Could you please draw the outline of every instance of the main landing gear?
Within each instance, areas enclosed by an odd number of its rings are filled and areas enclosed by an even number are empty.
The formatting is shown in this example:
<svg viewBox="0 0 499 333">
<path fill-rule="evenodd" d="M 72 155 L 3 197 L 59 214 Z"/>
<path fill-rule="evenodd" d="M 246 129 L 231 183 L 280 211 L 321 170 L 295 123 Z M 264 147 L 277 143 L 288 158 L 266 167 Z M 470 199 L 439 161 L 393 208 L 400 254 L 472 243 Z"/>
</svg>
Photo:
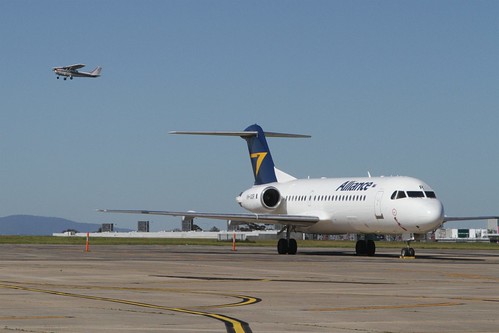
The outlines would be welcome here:
<svg viewBox="0 0 499 333">
<path fill-rule="evenodd" d="M 281 254 L 289 254 L 293 255 L 297 253 L 297 244 L 296 240 L 292 238 L 290 239 L 281 238 L 278 242 L 277 247 L 278 253 Z"/>
<path fill-rule="evenodd" d="M 277 246 L 277 250 L 279 254 L 288 254 L 293 255 L 297 253 L 297 242 L 294 238 L 290 238 L 290 226 L 287 226 L 282 229 L 280 233 L 286 229 L 286 238 L 283 238 L 279 239 Z"/>
<path fill-rule="evenodd" d="M 361 256 L 374 256 L 376 249 L 375 243 L 374 240 L 369 239 L 367 240 L 358 240 L 356 243 L 356 255 Z"/>
</svg>

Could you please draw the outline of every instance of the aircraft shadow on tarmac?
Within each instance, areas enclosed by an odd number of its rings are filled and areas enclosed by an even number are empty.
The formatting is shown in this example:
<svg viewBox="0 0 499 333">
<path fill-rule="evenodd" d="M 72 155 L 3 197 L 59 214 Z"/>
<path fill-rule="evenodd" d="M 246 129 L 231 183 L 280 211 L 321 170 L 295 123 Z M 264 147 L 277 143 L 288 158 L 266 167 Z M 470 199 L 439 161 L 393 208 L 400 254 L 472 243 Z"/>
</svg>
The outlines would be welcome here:
<svg viewBox="0 0 499 333">
<path fill-rule="evenodd" d="M 425 260 L 446 261 L 457 261 L 482 262 L 487 260 L 484 258 L 477 258 L 478 255 L 485 257 L 486 256 L 491 256 L 496 257 L 496 255 L 479 254 L 473 254 L 473 257 L 467 257 L 471 254 L 461 253 L 452 253 L 447 252 L 439 254 L 417 254 L 415 258 L 416 260 L 420 260 L 425 259 Z M 299 252 L 300 255 L 321 256 L 344 257 L 370 258 L 365 256 L 358 256 L 352 251 L 309 251 L 303 250 Z M 373 257 L 380 258 L 389 258 L 396 259 L 401 257 L 396 253 L 378 253 Z"/>
<path fill-rule="evenodd" d="M 446 261 L 471 262 L 484 262 L 488 258 L 499 258 L 499 251 L 492 253 L 488 253 L 482 252 L 478 253 L 473 251 L 468 252 L 447 250 L 436 250 L 431 253 L 426 253 L 422 251 L 416 254 L 415 260 Z M 336 257 L 350 257 L 362 259 L 384 258 L 397 259 L 401 259 L 396 248 L 393 252 L 379 252 L 374 255 L 374 257 L 363 256 L 359 256 L 355 254 L 354 250 L 327 250 L 301 249 L 295 256 L 315 256 L 324 257 L 328 256 L 333 258 Z M 250 255 L 255 258 L 260 258 L 272 256 L 279 257 L 283 256 L 275 253 L 263 252 L 256 252 L 252 253 L 235 251 L 226 254 L 233 255 L 243 254 L 246 255 Z M 183 250 L 179 252 L 183 254 L 189 254 L 198 255 L 200 254 L 217 256 L 222 253 L 218 251 L 203 250 L 202 253 L 197 250 Z"/>
</svg>

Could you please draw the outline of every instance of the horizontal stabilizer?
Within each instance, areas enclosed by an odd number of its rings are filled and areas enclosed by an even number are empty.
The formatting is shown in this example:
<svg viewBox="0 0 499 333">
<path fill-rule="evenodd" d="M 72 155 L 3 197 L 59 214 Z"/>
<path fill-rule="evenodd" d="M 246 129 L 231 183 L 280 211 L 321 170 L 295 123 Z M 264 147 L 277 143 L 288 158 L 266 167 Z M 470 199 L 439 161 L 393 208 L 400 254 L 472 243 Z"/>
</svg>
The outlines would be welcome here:
<svg viewBox="0 0 499 333">
<path fill-rule="evenodd" d="M 259 135 L 257 131 L 172 131 L 168 134 L 176 134 L 199 135 L 203 135 L 224 136 L 229 136 L 250 137 Z M 269 132 L 264 132 L 265 136 L 270 137 L 296 138 L 310 138 L 310 135 L 306 135 L 285 133 Z"/>
<path fill-rule="evenodd" d="M 285 173 L 275 169 L 273 160 L 265 137 L 298 138 L 310 138 L 310 135 L 272 132 L 265 132 L 257 123 L 249 126 L 243 131 L 173 131 L 169 134 L 203 135 L 216 136 L 231 136 L 243 138 L 247 143 L 251 162 L 255 179 L 254 185 L 266 184 L 276 182 L 286 182 L 295 179 L 295 178 Z"/>
</svg>

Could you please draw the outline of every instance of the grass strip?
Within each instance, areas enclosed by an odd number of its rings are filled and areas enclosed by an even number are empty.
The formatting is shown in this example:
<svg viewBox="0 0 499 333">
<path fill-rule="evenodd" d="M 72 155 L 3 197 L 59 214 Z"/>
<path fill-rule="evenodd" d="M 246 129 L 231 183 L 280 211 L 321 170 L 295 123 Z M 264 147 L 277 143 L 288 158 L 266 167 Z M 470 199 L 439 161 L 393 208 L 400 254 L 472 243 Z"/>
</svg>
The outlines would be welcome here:
<svg viewBox="0 0 499 333">
<path fill-rule="evenodd" d="M 226 246 L 231 244 L 231 241 L 221 241 L 209 239 L 169 238 L 132 238 L 110 237 L 90 237 L 90 245 L 184 245 L 217 246 Z M 45 236 L 22 236 L 0 235 L 0 244 L 41 244 L 64 245 L 84 245 L 86 241 L 85 237 L 67 237 Z M 417 249 L 457 249 L 480 250 L 499 250 L 499 243 L 475 242 L 412 242 L 411 246 Z M 310 240 L 298 240 L 299 248 L 355 248 L 355 241 Z M 276 247 L 277 240 L 257 240 L 255 241 L 237 241 L 238 246 Z M 396 242 L 376 241 L 376 248 L 402 248 L 406 244 L 402 242 Z"/>
</svg>

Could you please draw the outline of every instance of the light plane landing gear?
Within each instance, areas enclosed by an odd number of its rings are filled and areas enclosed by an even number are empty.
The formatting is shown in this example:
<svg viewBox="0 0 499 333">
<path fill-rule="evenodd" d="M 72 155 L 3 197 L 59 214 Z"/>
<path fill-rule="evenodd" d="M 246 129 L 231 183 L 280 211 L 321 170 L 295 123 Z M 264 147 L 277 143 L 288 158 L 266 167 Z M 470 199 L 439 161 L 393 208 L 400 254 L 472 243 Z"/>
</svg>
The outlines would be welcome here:
<svg viewBox="0 0 499 333">
<path fill-rule="evenodd" d="M 356 255 L 361 256 L 374 256 L 376 249 L 375 243 L 374 240 L 369 239 L 367 240 L 358 240 L 356 243 Z"/>
</svg>

